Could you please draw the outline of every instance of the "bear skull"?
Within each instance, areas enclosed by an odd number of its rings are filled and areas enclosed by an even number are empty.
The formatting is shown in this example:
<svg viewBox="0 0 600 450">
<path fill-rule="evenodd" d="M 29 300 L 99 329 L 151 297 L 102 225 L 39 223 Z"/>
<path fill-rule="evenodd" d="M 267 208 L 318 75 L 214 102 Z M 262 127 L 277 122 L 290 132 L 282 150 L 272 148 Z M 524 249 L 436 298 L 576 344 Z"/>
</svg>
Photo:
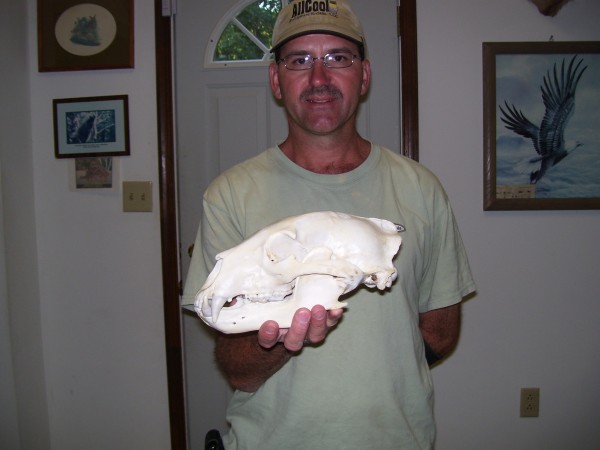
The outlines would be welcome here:
<svg viewBox="0 0 600 450">
<path fill-rule="evenodd" d="M 238 245 L 217 255 L 215 266 L 195 298 L 195 310 L 206 324 L 224 333 L 238 333 L 256 330 L 267 320 L 275 320 L 281 328 L 289 327 L 295 311 L 302 307 L 311 308 L 318 303 L 328 309 L 342 308 L 347 304 L 338 300 L 340 296 L 353 290 L 361 284 L 382 290 L 390 287 L 398 275 L 392 261 L 400 247 L 402 226 L 383 219 L 369 218 L 340 213 L 325 211 L 289 217 L 264 228 Z"/>
</svg>

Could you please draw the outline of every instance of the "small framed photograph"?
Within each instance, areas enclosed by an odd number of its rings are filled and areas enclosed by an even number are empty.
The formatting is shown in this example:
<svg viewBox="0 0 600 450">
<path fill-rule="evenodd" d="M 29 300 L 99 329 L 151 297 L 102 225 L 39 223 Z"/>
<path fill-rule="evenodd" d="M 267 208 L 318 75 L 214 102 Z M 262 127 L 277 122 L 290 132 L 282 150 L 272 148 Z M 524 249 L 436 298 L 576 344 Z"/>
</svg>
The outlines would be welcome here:
<svg viewBox="0 0 600 450">
<path fill-rule="evenodd" d="M 123 156 L 130 155 L 128 113 L 128 95 L 116 95 L 114 96 L 90 97 L 53 100 L 55 154 L 56 158 L 66 158 Z"/>
<path fill-rule="evenodd" d="M 119 185 L 119 159 L 110 157 L 83 157 L 72 159 L 73 164 L 69 166 L 69 187 L 71 191 L 93 191 L 116 192 Z"/>
<path fill-rule="evenodd" d="M 551 42 L 508 42 L 483 44 L 484 134 L 484 210 L 547 210 L 600 209 L 600 42 Z"/>
<path fill-rule="evenodd" d="M 38 68 L 39 72 L 128 68 L 134 68 L 133 0 L 94 0 L 94 2 L 84 2 L 80 0 L 37 0 L 38 34 Z"/>
</svg>

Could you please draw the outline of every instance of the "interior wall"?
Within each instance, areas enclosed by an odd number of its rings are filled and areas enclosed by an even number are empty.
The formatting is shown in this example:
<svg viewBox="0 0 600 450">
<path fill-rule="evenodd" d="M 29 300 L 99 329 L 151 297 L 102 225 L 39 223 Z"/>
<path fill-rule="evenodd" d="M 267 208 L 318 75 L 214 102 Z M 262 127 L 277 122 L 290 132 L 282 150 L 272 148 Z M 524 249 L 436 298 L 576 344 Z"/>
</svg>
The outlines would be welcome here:
<svg viewBox="0 0 600 450">
<path fill-rule="evenodd" d="M 469 254 L 479 294 L 464 306 L 462 337 L 455 354 L 446 362 L 434 370 L 436 390 L 436 412 L 439 428 L 438 449 L 597 449 L 600 444 L 600 428 L 595 424 L 596 408 L 600 400 L 600 356 L 596 345 L 600 340 L 600 278 L 598 274 L 600 211 L 533 211 L 483 212 L 483 130 L 482 41 L 549 41 L 600 40 L 600 3 L 595 0 L 575 0 L 569 3 L 554 18 L 542 16 L 529 0 L 458 0 L 451 2 L 418 0 L 418 28 L 420 123 L 420 160 L 438 175 L 450 195 Z M 541 387 L 540 418 L 519 418 L 520 387 Z"/>
<path fill-rule="evenodd" d="M 20 444 L 18 428 L 16 394 L 15 390 L 14 367 L 12 360 L 11 349 L 11 341 L 9 324 L 8 293 L 6 278 L 6 265 L 4 235 L 4 225 L 2 219 L 4 216 L 4 211 L 1 187 L 1 165 L 0 168 L 0 406 L 0 448 L 19 448 Z"/>
<path fill-rule="evenodd" d="M 4 61 L 0 76 L 0 152 L 2 194 L 3 247 L 4 264 L 1 277 L 5 287 L 0 294 L 2 313 L 2 345 L 0 349 L 2 364 L 0 409 L 2 418 L 0 428 L 0 447 L 9 449 L 22 448 L 48 448 L 49 438 L 49 423 L 44 375 L 39 287 L 38 280 L 34 198 L 33 151 L 31 138 L 29 77 L 28 14 L 28 2 L 6 2 L 0 15 L 0 53 Z"/>
<path fill-rule="evenodd" d="M 54 448 L 61 449 L 139 449 L 170 447 L 162 294 L 159 209 L 158 202 L 158 166 L 153 2 L 135 0 L 135 69 L 39 73 L 37 69 L 36 0 L 25 2 L 9 2 L 2 14 L 2 49 L 8 49 L 0 80 L 2 84 L 2 182 L 6 252 L 7 298 L 15 384 L 14 395 L 19 420 L 10 430 L 18 433 L 22 449 Z M 52 99 L 108 95 L 129 94 L 131 156 L 113 159 L 120 169 L 119 189 L 115 192 L 71 191 L 68 183 L 73 160 L 54 159 Z M 153 181 L 154 200 L 152 213 L 122 213 L 120 180 Z"/>
</svg>

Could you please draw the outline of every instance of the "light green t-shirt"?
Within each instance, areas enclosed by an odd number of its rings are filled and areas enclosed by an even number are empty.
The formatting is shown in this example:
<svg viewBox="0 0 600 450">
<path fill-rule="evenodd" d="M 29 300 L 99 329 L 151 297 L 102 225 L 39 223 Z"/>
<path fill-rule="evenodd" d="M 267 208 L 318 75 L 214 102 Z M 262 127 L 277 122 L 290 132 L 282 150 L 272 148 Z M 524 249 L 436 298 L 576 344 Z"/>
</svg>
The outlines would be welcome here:
<svg viewBox="0 0 600 450">
<path fill-rule="evenodd" d="M 276 146 L 225 172 L 211 184 L 204 196 L 204 211 L 186 284 L 183 303 L 190 304 L 212 268 L 216 254 L 237 244 L 265 226 L 285 217 L 315 211 L 334 211 L 389 220 L 405 226 L 401 248 L 394 261 L 399 276 L 390 290 L 382 292 L 361 288 L 349 294 L 345 315 L 321 346 L 305 348 L 254 393 L 235 392 L 226 413 L 232 428 L 224 438 L 226 449 L 423 449 L 432 447 L 435 437 L 432 384 L 418 325 L 418 313 L 456 304 L 475 288 L 460 235 L 446 195 L 437 178 L 420 164 L 373 144 L 371 153 L 362 165 L 348 173 L 332 175 L 315 174 L 295 165 Z"/>
</svg>

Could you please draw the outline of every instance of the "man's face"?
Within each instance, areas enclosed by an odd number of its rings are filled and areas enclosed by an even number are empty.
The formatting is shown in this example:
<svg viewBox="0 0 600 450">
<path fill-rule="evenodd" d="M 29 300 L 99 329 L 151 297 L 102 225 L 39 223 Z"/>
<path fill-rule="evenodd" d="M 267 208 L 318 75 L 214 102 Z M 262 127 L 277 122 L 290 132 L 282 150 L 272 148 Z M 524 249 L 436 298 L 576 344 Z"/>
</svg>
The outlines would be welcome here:
<svg viewBox="0 0 600 450">
<path fill-rule="evenodd" d="M 370 65 L 367 60 L 362 61 L 355 57 L 354 64 L 345 68 L 329 68 L 324 66 L 322 59 L 316 60 L 312 68 L 307 70 L 293 71 L 286 68 L 284 63 L 272 64 L 270 68 L 270 76 L 271 86 L 275 97 L 282 101 L 287 112 L 291 133 L 295 127 L 312 134 L 323 135 L 332 134 L 348 127 L 355 128 L 355 118 L 361 95 L 367 94 L 370 78 Z M 359 52 L 358 47 L 355 43 L 337 36 L 322 34 L 312 34 L 296 38 L 284 45 L 280 53 L 281 58 L 306 55 L 322 58 L 326 54 L 345 51 L 357 56 Z"/>
</svg>

